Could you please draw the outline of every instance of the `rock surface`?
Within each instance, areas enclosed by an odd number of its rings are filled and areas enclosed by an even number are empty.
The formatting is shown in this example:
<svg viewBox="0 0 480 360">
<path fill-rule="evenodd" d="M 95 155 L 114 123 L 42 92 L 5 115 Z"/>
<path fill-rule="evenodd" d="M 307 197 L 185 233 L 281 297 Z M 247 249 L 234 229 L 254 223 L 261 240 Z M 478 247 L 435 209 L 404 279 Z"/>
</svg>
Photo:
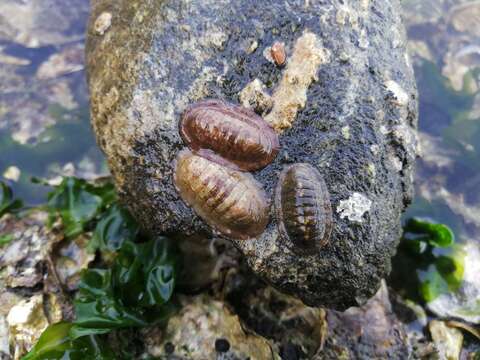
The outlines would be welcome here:
<svg viewBox="0 0 480 360">
<path fill-rule="evenodd" d="M 324 348 L 320 351 L 321 359 L 408 359 L 410 351 L 406 332 L 404 326 L 393 313 L 386 284 L 384 282 L 377 294 L 362 307 L 349 309 L 343 313 L 329 311 L 327 317 L 329 329 Z"/>
<path fill-rule="evenodd" d="M 280 132 L 281 152 L 272 164 L 253 174 L 272 199 L 279 173 L 286 164 L 305 162 L 317 168 L 324 178 L 330 193 L 334 215 L 334 226 L 329 245 L 312 255 L 299 256 L 281 244 L 272 208 L 270 225 L 260 237 L 246 241 L 234 241 L 234 245 L 244 254 L 249 265 L 256 273 L 282 291 L 295 295 L 309 305 L 321 305 L 341 310 L 363 303 L 377 291 L 381 280 L 390 270 L 390 258 L 395 251 L 400 232 L 400 215 L 412 195 L 412 174 L 416 149 L 417 96 L 412 70 L 405 47 L 405 33 L 400 18 L 400 1 L 364 0 L 347 4 L 342 1 L 242 1 L 222 0 L 165 2 L 129 0 L 93 0 L 87 42 L 87 61 L 91 99 L 92 120 L 98 142 L 106 155 L 122 199 L 145 228 L 155 233 L 212 235 L 211 229 L 180 199 L 172 183 L 172 161 L 184 145 L 178 133 L 178 120 L 188 105 L 204 98 L 219 98 L 235 103 L 249 104 Z M 284 43 L 287 56 L 285 68 L 276 66 L 269 55 L 271 47 L 277 40 Z M 249 86 L 257 91 L 241 91 Z"/>
<path fill-rule="evenodd" d="M 353 307 L 343 313 L 316 307 L 309 307 L 293 297 L 282 293 L 263 283 L 242 268 L 238 268 L 236 273 L 231 273 L 227 275 L 222 293 L 226 295 L 226 301 L 230 304 L 246 326 L 274 343 L 278 353 L 285 359 L 399 359 L 416 358 L 416 351 L 412 351 L 411 345 L 413 342 L 408 337 L 407 327 L 400 321 L 389 299 L 390 294 L 384 281 L 378 291 L 363 307 Z"/>
<path fill-rule="evenodd" d="M 33 209 L 18 216 L 10 214 L 4 215 L 0 220 L 0 237 L 10 235 L 12 239 L 0 249 L 0 359 L 18 359 L 33 347 L 44 329 L 50 324 L 63 320 L 68 320 L 72 317 L 71 307 L 58 282 L 51 270 L 54 263 L 52 253 L 59 244 L 64 249 L 63 236 L 56 225 L 51 228 L 46 225 L 48 218 L 48 213 L 39 209 Z M 70 255 L 80 259 L 81 251 L 71 251 Z M 60 271 L 63 269 L 55 264 Z M 73 265 L 68 268 L 72 271 Z"/>
<path fill-rule="evenodd" d="M 261 360 L 265 359 L 280 360 L 266 339 L 244 329 L 238 317 L 230 312 L 226 305 L 207 296 L 203 295 L 192 298 L 187 297 L 182 299 L 182 308 L 180 312 L 169 319 L 168 325 L 159 339 L 150 333 L 145 332 L 147 351 L 150 355 L 161 358 L 176 359 L 244 359 Z"/>
</svg>

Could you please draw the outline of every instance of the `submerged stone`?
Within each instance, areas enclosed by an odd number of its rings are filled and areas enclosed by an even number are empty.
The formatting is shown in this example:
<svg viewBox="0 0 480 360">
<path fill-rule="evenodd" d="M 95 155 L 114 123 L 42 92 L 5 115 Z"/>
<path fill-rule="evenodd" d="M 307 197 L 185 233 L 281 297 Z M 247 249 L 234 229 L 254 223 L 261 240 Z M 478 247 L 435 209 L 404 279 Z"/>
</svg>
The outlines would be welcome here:
<svg viewBox="0 0 480 360">
<path fill-rule="evenodd" d="M 220 99 L 234 104 L 245 103 L 258 112 L 280 135 L 280 152 L 272 163 L 251 175 L 263 186 L 271 201 L 282 168 L 293 163 L 307 163 L 320 172 L 330 193 L 333 226 L 329 244 L 311 254 L 298 254 L 282 244 L 272 206 L 270 210 L 270 223 L 261 235 L 247 241 L 230 240 L 240 250 L 255 273 L 282 291 L 295 295 L 308 305 L 323 306 L 342 310 L 363 303 L 377 291 L 381 280 L 390 270 L 390 258 L 395 252 L 401 231 L 400 215 L 411 199 L 413 168 L 416 151 L 417 96 L 412 69 L 405 49 L 405 32 L 400 19 L 400 0 L 376 0 L 352 2 L 348 5 L 336 1 L 298 0 L 288 2 L 215 0 L 164 2 L 130 0 L 95 0 L 93 4 L 87 42 L 87 61 L 93 125 L 99 144 L 107 156 L 121 198 L 144 228 L 152 232 L 175 236 L 199 234 L 215 238 L 214 230 L 182 200 L 173 183 L 173 160 L 185 145 L 178 131 L 180 117 L 190 105 L 205 99 Z M 277 66 L 264 56 L 275 42 L 283 42 L 287 56 L 285 66 Z M 111 23 L 105 31 L 99 32 L 95 21 L 105 12 L 111 13 Z M 270 104 L 264 106 L 257 92 L 245 91 L 254 81 L 261 94 Z"/>
</svg>

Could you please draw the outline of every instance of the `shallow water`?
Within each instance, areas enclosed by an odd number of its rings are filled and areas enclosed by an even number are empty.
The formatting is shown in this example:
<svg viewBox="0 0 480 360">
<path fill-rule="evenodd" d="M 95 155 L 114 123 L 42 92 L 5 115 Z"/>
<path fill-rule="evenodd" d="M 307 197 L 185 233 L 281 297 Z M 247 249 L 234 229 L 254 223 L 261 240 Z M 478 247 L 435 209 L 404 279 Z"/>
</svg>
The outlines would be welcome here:
<svg viewBox="0 0 480 360">
<path fill-rule="evenodd" d="M 415 68 L 420 97 L 420 114 L 419 123 L 421 150 L 421 156 L 417 163 L 416 188 L 416 197 L 406 216 L 425 216 L 448 225 L 453 229 L 460 242 L 479 241 L 480 219 L 480 39 L 480 1 L 409 0 L 405 2 L 405 18 L 408 28 L 410 54 Z"/>
<path fill-rule="evenodd" d="M 73 175 L 90 178 L 108 173 L 103 156 L 97 147 L 89 122 L 88 101 L 83 58 L 85 33 L 89 4 L 86 0 L 51 0 L 33 1 L 1 0 L 0 8 L 0 172 L 13 188 L 16 194 L 30 204 L 42 203 L 49 188 L 31 183 L 31 177 L 41 177 L 57 181 L 59 175 Z"/>
</svg>

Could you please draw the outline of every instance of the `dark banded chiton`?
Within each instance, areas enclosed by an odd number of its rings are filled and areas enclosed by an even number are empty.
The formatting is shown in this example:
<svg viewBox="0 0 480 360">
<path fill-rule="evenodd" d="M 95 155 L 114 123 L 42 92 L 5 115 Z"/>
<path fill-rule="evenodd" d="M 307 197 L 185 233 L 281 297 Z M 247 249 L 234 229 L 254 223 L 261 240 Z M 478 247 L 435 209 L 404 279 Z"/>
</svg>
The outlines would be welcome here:
<svg viewBox="0 0 480 360">
<path fill-rule="evenodd" d="M 329 193 L 325 183 L 322 177 L 318 171 L 310 165 L 302 163 L 298 163 L 290 166 L 284 169 L 281 174 L 277 186 L 275 196 L 275 209 L 280 233 L 283 238 L 286 239 L 293 249 L 302 252 L 312 252 L 323 247 L 328 243 L 332 229 L 332 211 Z"/>
<path fill-rule="evenodd" d="M 251 171 L 260 169 L 272 162 L 279 150 L 279 141 L 277 135 L 268 123 L 252 111 L 237 105 L 233 105 L 219 100 L 204 100 L 189 107 L 184 113 L 180 123 L 180 134 L 188 147 L 200 155 L 218 163 L 243 171 Z"/>
<path fill-rule="evenodd" d="M 177 157 L 175 163 L 174 183 L 182 199 L 207 223 L 215 230 L 231 238 L 243 240 L 260 235 L 265 230 L 269 217 L 269 205 L 262 187 L 254 180 L 252 176 L 224 166 L 197 155 L 188 150 L 182 150 Z"/>
</svg>

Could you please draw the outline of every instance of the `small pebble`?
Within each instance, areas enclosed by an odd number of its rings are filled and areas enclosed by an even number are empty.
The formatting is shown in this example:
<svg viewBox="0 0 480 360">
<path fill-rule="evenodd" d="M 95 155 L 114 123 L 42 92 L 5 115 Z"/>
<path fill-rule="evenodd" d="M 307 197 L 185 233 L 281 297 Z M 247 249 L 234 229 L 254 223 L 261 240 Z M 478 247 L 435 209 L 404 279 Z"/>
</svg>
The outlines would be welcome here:
<svg viewBox="0 0 480 360">
<path fill-rule="evenodd" d="M 298 346 L 295 345 L 290 343 L 289 343 L 282 345 L 280 352 L 280 353 L 282 360 L 298 360 L 300 359 Z"/>
<path fill-rule="evenodd" d="M 229 343 L 226 339 L 217 339 L 215 342 L 215 348 L 217 352 L 223 353 L 228 352 L 230 348 L 230 344 Z"/>
<path fill-rule="evenodd" d="M 248 55 L 249 54 L 251 54 L 258 48 L 258 44 L 259 45 L 257 40 L 254 40 L 250 45 L 247 50 Z"/>
<path fill-rule="evenodd" d="M 14 166 L 11 166 L 7 168 L 3 174 L 3 177 L 8 180 L 10 180 L 16 182 L 20 179 L 21 173 L 20 169 L 18 167 Z"/>
<path fill-rule="evenodd" d="M 167 354 L 171 354 L 175 351 L 175 347 L 171 342 L 167 342 L 164 347 L 166 355 Z"/>
</svg>

